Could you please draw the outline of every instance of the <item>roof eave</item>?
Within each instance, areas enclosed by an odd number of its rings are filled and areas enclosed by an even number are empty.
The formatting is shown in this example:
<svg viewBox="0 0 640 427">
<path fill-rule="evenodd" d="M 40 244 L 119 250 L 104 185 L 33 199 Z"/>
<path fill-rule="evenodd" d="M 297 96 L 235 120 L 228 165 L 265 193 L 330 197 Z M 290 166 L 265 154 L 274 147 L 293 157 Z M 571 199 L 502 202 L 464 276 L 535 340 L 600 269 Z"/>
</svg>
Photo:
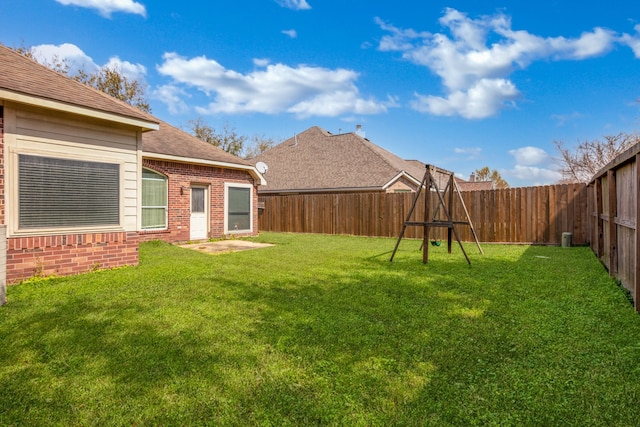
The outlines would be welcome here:
<svg viewBox="0 0 640 427">
<path fill-rule="evenodd" d="M 404 176 L 409 180 L 414 183 L 417 187 L 421 185 L 421 181 L 416 180 L 413 176 L 409 174 L 404 171 L 402 171 L 385 184 L 381 187 L 385 190 L 389 188 L 392 185 L 400 178 Z"/>
<path fill-rule="evenodd" d="M 342 193 L 355 192 L 365 192 L 380 191 L 384 191 L 384 188 L 377 186 L 373 187 L 348 187 L 326 188 L 322 188 L 304 189 L 306 188 L 298 189 L 261 189 L 259 192 L 262 194 L 287 193 L 334 193 L 338 192 Z"/>
<path fill-rule="evenodd" d="M 253 179 L 258 182 L 258 185 L 266 185 L 266 180 L 257 170 L 254 166 L 246 165 L 202 159 L 186 157 L 147 152 L 143 151 L 142 154 L 144 158 L 184 163 L 204 165 L 228 169 L 241 170 L 249 172 Z"/>
<path fill-rule="evenodd" d="M 54 100 L 18 93 L 5 89 L 0 89 L 0 99 L 33 106 L 46 108 L 87 117 L 119 123 L 140 128 L 144 131 L 159 130 L 159 123 L 129 116 L 125 116 L 66 103 Z"/>
</svg>

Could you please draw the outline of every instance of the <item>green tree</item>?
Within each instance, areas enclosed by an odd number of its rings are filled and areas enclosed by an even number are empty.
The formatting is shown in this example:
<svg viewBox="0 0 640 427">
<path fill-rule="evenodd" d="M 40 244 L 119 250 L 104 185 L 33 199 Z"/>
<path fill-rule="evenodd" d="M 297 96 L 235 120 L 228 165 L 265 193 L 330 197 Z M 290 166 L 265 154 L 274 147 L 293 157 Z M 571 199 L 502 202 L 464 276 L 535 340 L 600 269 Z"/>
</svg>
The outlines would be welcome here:
<svg viewBox="0 0 640 427">
<path fill-rule="evenodd" d="M 20 47 L 13 50 L 55 71 L 94 88 L 138 108 L 143 111 L 150 113 L 151 109 L 146 97 L 146 84 L 137 80 L 127 78 L 118 67 L 111 67 L 105 66 L 91 73 L 83 69 L 73 71 L 67 59 L 54 55 L 50 60 L 45 60 L 35 57 L 33 48 Z"/>
<path fill-rule="evenodd" d="M 572 148 L 567 148 L 562 141 L 553 141 L 560 155 L 559 161 L 561 165 L 561 171 L 563 175 L 563 181 L 572 182 L 589 182 L 596 173 L 613 160 L 620 154 L 636 144 L 640 142 L 640 135 L 621 132 L 615 135 L 604 136 L 604 140 L 585 141 Z"/>
<path fill-rule="evenodd" d="M 201 140 L 209 143 L 229 153 L 239 157 L 247 158 L 251 158 L 255 157 L 271 147 L 275 144 L 275 140 L 261 135 L 255 135 L 250 138 L 246 136 L 239 134 L 234 127 L 225 122 L 221 131 L 218 132 L 201 117 L 196 118 L 198 119 L 190 120 L 187 125 L 187 129 L 196 137 Z"/>
<path fill-rule="evenodd" d="M 70 65 L 66 58 L 62 58 L 57 55 L 53 55 L 53 57 L 49 59 L 36 58 L 33 52 L 33 49 L 22 46 L 21 47 L 13 48 L 16 52 L 57 72 L 68 76 L 73 78 L 73 76 L 70 76 Z"/>
<path fill-rule="evenodd" d="M 477 169 L 473 172 L 475 176 L 476 181 L 484 182 L 488 181 L 492 181 L 496 188 L 509 188 L 509 184 L 501 177 L 500 173 L 496 170 L 492 170 L 487 166 Z"/>
<path fill-rule="evenodd" d="M 264 134 L 261 135 L 254 135 L 251 139 L 251 143 L 246 149 L 244 155 L 244 159 L 251 159 L 256 157 L 265 151 L 277 144 L 274 138 L 265 136 Z"/>
<path fill-rule="evenodd" d="M 188 129 L 194 136 L 201 140 L 209 143 L 227 152 L 236 156 L 240 156 L 243 152 L 245 143 L 247 137 L 239 134 L 234 127 L 230 126 L 227 122 L 224 123 L 222 131 L 218 132 L 200 117 L 188 122 Z"/>
<path fill-rule="evenodd" d="M 87 73 L 80 69 L 72 78 L 95 88 L 111 96 L 149 113 L 151 112 L 150 106 L 145 96 L 145 85 L 134 79 L 129 79 L 116 67 L 110 67 L 106 66 L 93 73 Z"/>
</svg>

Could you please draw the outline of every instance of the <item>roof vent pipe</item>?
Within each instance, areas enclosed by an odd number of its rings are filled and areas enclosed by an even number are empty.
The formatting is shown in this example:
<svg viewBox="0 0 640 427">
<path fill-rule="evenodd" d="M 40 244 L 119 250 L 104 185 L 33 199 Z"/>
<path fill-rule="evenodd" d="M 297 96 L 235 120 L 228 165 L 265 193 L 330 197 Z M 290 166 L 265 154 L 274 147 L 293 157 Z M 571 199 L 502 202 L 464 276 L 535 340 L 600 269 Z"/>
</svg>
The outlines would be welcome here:
<svg viewBox="0 0 640 427">
<path fill-rule="evenodd" d="M 363 129 L 362 130 L 362 125 L 358 124 L 357 126 L 356 124 L 356 131 L 355 133 L 360 136 L 360 137 L 365 138 L 365 133 Z"/>
</svg>

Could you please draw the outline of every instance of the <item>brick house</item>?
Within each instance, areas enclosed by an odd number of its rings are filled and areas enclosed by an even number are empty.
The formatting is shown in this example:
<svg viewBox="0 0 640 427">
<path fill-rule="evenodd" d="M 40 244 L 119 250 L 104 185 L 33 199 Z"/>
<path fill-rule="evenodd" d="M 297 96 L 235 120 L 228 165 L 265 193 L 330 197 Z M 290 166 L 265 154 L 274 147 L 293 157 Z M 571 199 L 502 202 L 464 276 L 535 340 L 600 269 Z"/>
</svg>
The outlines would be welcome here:
<svg viewBox="0 0 640 427">
<path fill-rule="evenodd" d="M 335 134 L 316 126 L 312 127 L 297 135 L 266 151 L 252 160 L 254 164 L 262 162 L 268 166 L 268 183 L 259 188 L 259 196 L 307 194 L 382 192 L 390 193 L 401 192 L 415 192 L 424 178 L 427 165 L 419 160 L 405 160 L 375 144 L 365 137 L 360 124 L 354 132 Z M 444 190 L 449 176 L 438 172 L 436 176 L 438 187 Z M 456 177 L 456 182 L 462 192 L 473 188 L 467 187 L 468 182 Z"/>
<path fill-rule="evenodd" d="M 234 235 L 257 235 L 258 228 L 257 205 L 257 186 L 265 183 L 264 179 L 251 164 L 161 121 L 159 131 L 145 133 L 142 138 L 142 217 L 140 234 L 142 240 L 159 239 L 171 242 L 180 242 Z"/>
<path fill-rule="evenodd" d="M 319 127 L 314 126 L 270 149 L 253 159 L 252 163 L 264 162 L 268 167 L 268 184 L 259 188 L 260 196 L 321 193 L 404 192 L 416 192 L 425 174 L 426 166 L 423 162 L 403 159 L 375 144 L 365 137 L 360 126 L 353 132 L 338 134 L 333 134 Z M 442 178 L 443 184 L 447 182 Z"/>
<path fill-rule="evenodd" d="M 51 70 L 0 44 L 0 243 L 7 243 L 4 250 L 0 244 L 0 266 L 5 265 L 6 282 L 10 283 L 34 276 L 63 275 L 138 263 L 138 245 L 140 241 L 160 238 L 171 242 L 217 237 L 227 234 L 257 234 L 256 186 L 264 183 L 262 176 L 249 164 L 200 141 L 127 104 Z M 192 234 L 194 226 L 199 227 L 199 233 Z"/>
<path fill-rule="evenodd" d="M 96 268 L 107 268 L 138 263 L 138 159 L 143 133 L 158 129 L 158 119 L 89 87 L 74 81 L 0 45 L 0 119 L 1 125 L 0 175 L 0 223 L 6 236 L 6 264 L 6 280 L 13 282 L 36 275 L 64 275 Z"/>
</svg>

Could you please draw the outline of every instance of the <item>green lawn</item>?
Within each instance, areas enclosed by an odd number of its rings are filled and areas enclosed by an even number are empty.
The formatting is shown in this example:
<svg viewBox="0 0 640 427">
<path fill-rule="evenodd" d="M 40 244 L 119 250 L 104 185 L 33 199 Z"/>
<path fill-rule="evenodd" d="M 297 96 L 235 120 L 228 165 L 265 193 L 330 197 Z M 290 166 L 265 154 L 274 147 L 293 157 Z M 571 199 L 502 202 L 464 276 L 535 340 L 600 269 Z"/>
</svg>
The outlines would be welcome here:
<svg viewBox="0 0 640 427">
<path fill-rule="evenodd" d="M 392 264 L 388 261 L 396 239 L 266 233 L 254 239 L 277 244 L 271 248 L 212 256 L 153 241 L 140 247 L 140 266 L 9 286 L 6 306 L 0 308 L 0 425 L 30 426 L 149 425 L 206 425 L 467 426 L 472 425 L 591 426 L 638 426 L 640 420 L 640 317 L 588 248 L 571 248 L 485 245 L 483 257 L 472 244 L 466 247 L 473 264 L 469 267 L 458 248 L 449 256 L 445 246 L 430 248 L 430 263 L 423 266 L 418 242 L 404 239 Z"/>
</svg>

